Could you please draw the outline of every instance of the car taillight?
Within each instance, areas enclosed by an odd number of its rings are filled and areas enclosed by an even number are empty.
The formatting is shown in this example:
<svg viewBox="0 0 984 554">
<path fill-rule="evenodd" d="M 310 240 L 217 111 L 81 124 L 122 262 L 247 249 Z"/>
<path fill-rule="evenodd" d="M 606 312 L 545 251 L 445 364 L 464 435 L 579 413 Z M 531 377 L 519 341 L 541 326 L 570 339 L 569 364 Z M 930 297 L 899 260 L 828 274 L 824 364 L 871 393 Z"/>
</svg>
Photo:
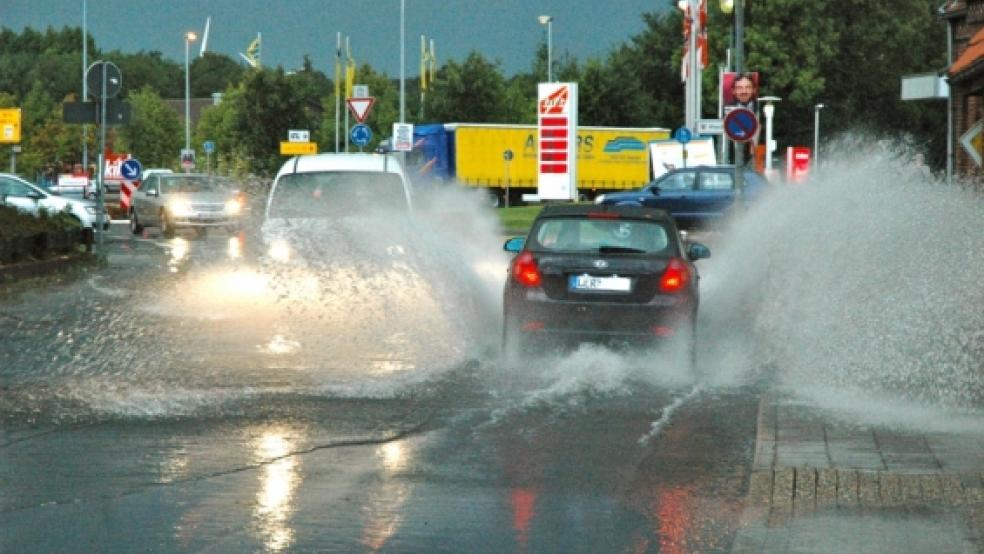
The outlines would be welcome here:
<svg viewBox="0 0 984 554">
<path fill-rule="evenodd" d="M 661 292 L 668 293 L 674 293 L 679 292 L 685 288 L 690 278 L 690 270 L 686 263 L 679 259 L 675 258 L 671 259 L 664 273 L 661 278 L 659 287 Z"/>
<path fill-rule="evenodd" d="M 530 252 L 526 251 L 521 253 L 514 259 L 512 267 L 512 274 L 514 279 L 523 286 L 530 287 L 539 287 L 542 281 L 542 276 L 533 256 Z"/>
</svg>

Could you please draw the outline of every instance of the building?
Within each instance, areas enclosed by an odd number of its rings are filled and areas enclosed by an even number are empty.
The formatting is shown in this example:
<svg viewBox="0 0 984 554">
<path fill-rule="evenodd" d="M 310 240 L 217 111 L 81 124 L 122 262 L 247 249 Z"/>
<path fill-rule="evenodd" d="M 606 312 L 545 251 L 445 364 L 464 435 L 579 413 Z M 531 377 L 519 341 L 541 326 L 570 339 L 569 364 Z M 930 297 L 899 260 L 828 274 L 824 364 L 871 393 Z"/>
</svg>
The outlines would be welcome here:
<svg viewBox="0 0 984 554">
<path fill-rule="evenodd" d="M 940 15 L 949 27 L 952 63 L 947 69 L 952 103 L 954 154 L 954 174 L 959 177 L 970 177 L 984 184 L 984 170 L 978 160 L 984 159 L 984 133 L 979 133 L 971 142 L 979 155 L 977 161 L 960 143 L 960 139 L 981 122 L 984 130 L 984 61 L 984 0 L 948 0 L 940 7 Z"/>
</svg>

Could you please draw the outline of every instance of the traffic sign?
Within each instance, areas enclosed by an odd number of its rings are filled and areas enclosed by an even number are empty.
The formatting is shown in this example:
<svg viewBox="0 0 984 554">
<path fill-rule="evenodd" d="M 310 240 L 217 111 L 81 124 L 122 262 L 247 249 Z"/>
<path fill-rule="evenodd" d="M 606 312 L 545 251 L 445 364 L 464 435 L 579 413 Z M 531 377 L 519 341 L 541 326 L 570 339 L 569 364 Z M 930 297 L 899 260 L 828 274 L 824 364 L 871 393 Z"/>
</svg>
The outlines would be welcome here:
<svg viewBox="0 0 984 554">
<path fill-rule="evenodd" d="M 122 86 L 122 76 L 118 67 L 111 62 L 101 61 L 96 61 L 89 66 L 86 73 L 86 82 L 89 94 L 98 98 L 103 98 L 104 78 L 105 80 L 105 98 L 113 98 L 119 93 Z"/>
<path fill-rule="evenodd" d="M 142 167 L 139 161 L 131 158 L 122 162 L 121 169 L 121 175 L 124 180 L 140 180 L 142 173 Z"/>
<path fill-rule="evenodd" d="M 317 143 L 311 142 L 300 142 L 280 141 L 280 155 L 294 155 L 317 154 Z"/>
<path fill-rule="evenodd" d="M 396 151 L 410 152 L 413 148 L 413 124 L 403 123 L 397 123 L 399 122 L 393 124 L 393 149 Z"/>
<path fill-rule="evenodd" d="M 354 116 L 359 123 L 363 123 L 367 117 L 375 101 L 374 97 L 352 97 L 347 99 L 347 105 Z"/>
<path fill-rule="evenodd" d="M 759 124 L 754 112 L 746 108 L 735 108 L 728 113 L 724 119 L 724 131 L 729 138 L 737 142 L 746 142 L 752 140 L 756 135 L 759 128 Z"/>
<path fill-rule="evenodd" d="M 310 142 L 310 130 L 296 130 L 292 129 L 288 131 L 288 142 Z"/>
<path fill-rule="evenodd" d="M 361 123 L 353 126 L 350 132 L 350 140 L 357 146 L 361 148 L 369 144 L 372 138 L 373 134 L 370 128 L 366 125 Z"/>
<path fill-rule="evenodd" d="M 21 108 L 6 108 L 0 110 L 0 143 L 19 143 L 21 140 L 21 127 L 22 115 Z"/>
<path fill-rule="evenodd" d="M 180 153 L 181 163 L 182 167 L 187 170 L 195 167 L 195 149 L 181 149 L 181 155 Z"/>
<path fill-rule="evenodd" d="M 723 134 L 723 119 L 698 119 L 696 129 L 698 135 L 718 135 Z"/>
<path fill-rule="evenodd" d="M 680 127 L 675 130 L 673 134 L 673 139 L 683 144 L 687 143 L 691 140 L 693 136 L 692 132 L 688 128 L 684 127 Z"/>
<path fill-rule="evenodd" d="M 209 141 L 204 141 L 202 146 L 205 153 L 210 154 L 214 153 L 216 145 L 214 141 L 208 140 Z"/>
</svg>

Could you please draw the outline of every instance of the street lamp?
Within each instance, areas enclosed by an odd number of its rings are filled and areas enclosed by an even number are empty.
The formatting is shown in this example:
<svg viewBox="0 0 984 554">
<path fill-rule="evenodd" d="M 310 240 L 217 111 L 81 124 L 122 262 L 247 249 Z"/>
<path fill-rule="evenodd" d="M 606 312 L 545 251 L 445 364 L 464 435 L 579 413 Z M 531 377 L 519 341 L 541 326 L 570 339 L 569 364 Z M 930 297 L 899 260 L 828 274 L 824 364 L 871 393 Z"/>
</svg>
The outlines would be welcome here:
<svg viewBox="0 0 984 554">
<path fill-rule="evenodd" d="M 190 151 L 191 145 L 190 122 L 190 75 L 189 52 L 190 43 L 195 41 L 197 37 L 196 33 L 188 31 L 185 35 L 185 71 L 186 75 L 185 84 L 185 149 Z"/>
<path fill-rule="evenodd" d="M 820 114 L 820 110 L 826 107 L 823 103 L 819 103 L 814 106 L 815 115 L 814 120 L 814 138 L 813 151 L 814 167 L 819 167 L 820 158 L 819 155 L 819 136 Z"/>
<path fill-rule="evenodd" d="M 547 46 L 548 50 L 547 55 L 547 81 L 552 83 L 552 23 L 553 19 L 552 16 L 546 15 L 538 15 L 538 20 L 541 25 L 546 25 L 547 29 Z"/>
<path fill-rule="evenodd" d="M 758 99 L 766 104 L 762 108 L 766 123 L 765 165 L 766 174 L 770 176 L 772 169 L 772 154 L 774 150 L 773 131 L 773 118 L 775 110 L 775 103 L 779 102 L 781 98 L 774 96 L 763 96 Z"/>
</svg>

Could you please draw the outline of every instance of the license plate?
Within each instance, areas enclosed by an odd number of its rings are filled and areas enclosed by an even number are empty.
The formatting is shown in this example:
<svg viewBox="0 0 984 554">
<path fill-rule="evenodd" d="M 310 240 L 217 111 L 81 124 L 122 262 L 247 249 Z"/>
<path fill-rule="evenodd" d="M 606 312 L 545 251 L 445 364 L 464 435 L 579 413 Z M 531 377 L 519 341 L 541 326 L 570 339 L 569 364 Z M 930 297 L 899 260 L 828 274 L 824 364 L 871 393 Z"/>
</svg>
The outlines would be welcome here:
<svg viewBox="0 0 984 554">
<path fill-rule="evenodd" d="M 587 291 L 626 292 L 631 291 L 631 279 L 617 276 L 605 276 L 605 277 L 583 274 L 569 276 L 569 286 L 570 290 Z"/>
</svg>

